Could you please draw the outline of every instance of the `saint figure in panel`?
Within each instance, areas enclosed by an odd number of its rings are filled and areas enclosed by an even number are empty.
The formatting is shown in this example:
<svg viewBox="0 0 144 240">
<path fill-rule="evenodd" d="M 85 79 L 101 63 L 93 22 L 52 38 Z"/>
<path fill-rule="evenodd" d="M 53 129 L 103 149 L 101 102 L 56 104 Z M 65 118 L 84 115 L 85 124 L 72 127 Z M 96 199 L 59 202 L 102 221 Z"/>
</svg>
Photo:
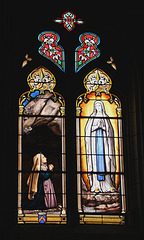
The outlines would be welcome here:
<svg viewBox="0 0 144 240">
<path fill-rule="evenodd" d="M 115 154 L 114 143 L 114 133 L 112 125 L 105 111 L 104 105 L 102 101 L 95 101 L 94 106 L 94 110 L 87 122 L 85 129 L 85 139 L 87 164 L 88 172 L 99 172 L 99 174 L 92 174 L 94 175 L 88 174 L 89 178 L 90 185 L 91 191 L 97 191 L 106 192 L 113 191 L 114 189 L 114 176 L 112 175 L 105 175 L 105 172 L 115 172 L 116 170 Z"/>
</svg>

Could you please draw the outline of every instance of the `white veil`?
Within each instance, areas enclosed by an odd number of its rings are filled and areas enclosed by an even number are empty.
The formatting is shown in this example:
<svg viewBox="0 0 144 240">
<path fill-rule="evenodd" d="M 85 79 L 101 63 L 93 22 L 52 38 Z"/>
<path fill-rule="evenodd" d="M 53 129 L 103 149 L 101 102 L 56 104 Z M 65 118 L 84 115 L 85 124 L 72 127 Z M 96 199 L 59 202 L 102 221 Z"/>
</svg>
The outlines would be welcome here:
<svg viewBox="0 0 144 240">
<path fill-rule="evenodd" d="M 106 171 L 109 172 L 115 172 L 116 168 L 115 154 L 114 139 L 114 131 L 112 125 L 108 116 L 105 111 L 105 109 L 104 105 L 102 101 L 98 100 L 99 101 L 95 101 L 94 106 L 94 110 L 87 122 L 85 129 L 85 145 L 86 151 L 87 167 L 90 184 L 92 187 L 92 177 L 90 172 L 95 171 L 96 171 L 96 151 L 93 146 L 94 139 L 92 136 L 92 129 L 94 124 L 101 119 L 102 119 L 103 125 L 104 135 L 105 133 L 104 140 L 104 146 L 106 155 L 105 156 L 105 161 L 110 162 L 109 167 L 106 167 Z M 100 104 L 101 106 L 101 115 L 98 115 L 97 112 L 97 104 Z M 112 173 L 111 178 L 114 182 L 114 176 Z M 107 149 L 106 147 L 107 144 Z"/>
</svg>

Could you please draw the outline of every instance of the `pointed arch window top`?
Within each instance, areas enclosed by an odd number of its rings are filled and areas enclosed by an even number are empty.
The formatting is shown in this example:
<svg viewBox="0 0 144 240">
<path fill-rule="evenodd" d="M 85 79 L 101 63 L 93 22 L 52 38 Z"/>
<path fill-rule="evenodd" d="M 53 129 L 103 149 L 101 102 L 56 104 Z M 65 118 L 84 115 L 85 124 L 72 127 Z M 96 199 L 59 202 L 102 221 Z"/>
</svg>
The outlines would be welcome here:
<svg viewBox="0 0 144 240">
<path fill-rule="evenodd" d="M 39 90 L 41 91 L 48 90 L 51 92 L 52 92 L 56 84 L 56 80 L 54 76 L 49 70 L 44 67 L 41 67 L 41 66 L 37 68 L 32 71 L 28 76 L 27 81 L 29 86 L 32 91 Z"/>
<path fill-rule="evenodd" d="M 40 66 L 32 71 L 28 76 L 27 78 L 27 82 L 30 88 L 30 90 L 22 94 L 19 99 L 19 113 L 20 115 L 24 113 L 23 112 L 27 104 L 32 100 L 40 98 L 43 99 L 51 98 L 53 102 L 59 102 L 60 106 L 61 115 L 64 115 L 63 107 L 65 107 L 65 102 L 62 96 L 59 94 L 53 91 L 53 90 L 56 85 L 56 79 L 54 75 L 46 68 L 42 66 Z M 36 115 L 38 114 L 37 112 Z"/>
<path fill-rule="evenodd" d="M 84 79 L 84 85 L 86 89 L 86 93 L 83 94 L 78 97 L 76 102 L 77 106 L 77 115 L 78 117 L 81 111 L 81 103 L 86 103 L 91 99 L 99 98 L 101 99 L 105 98 L 105 100 L 112 104 L 113 102 L 117 107 L 117 116 L 120 117 L 122 116 L 121 109 L 121 102 L 119 98 L 113 94 L 112 94 L 108 91 L 111 89 L 112 85 L 112 81 L 110 77 L 102 70 L 98 68 L 95 68 L 95 69 L 88 73 Z"/>
<path fill-rule="evenodd" d="M 112 80 L 110 78 L 103 70 L 96 68 L 93 70 L 89 73 L 88 73 L 84 79 L 84 85 L 87 90 L 87 92 L 89 92 L 96 91 L 98 95 L 100 92 L 104 92 L 108 93 L 111 88 L 112 84 Z"/>
</svg>

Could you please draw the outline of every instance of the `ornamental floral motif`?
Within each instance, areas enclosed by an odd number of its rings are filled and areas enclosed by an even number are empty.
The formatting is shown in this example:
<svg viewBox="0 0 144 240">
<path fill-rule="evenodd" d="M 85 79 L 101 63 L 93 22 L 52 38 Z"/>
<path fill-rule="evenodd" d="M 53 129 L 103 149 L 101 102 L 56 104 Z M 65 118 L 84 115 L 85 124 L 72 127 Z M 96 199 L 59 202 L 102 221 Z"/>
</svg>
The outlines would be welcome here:
<svg viewBox="0 0 144 240">
<path fill-rule="evenodd" d="M 65 61 L 64 50 L 58 43 L 60 39 L 60 38 L 58 34 L 54 32 L 47 31 L 39 34 L 38 39 L 38 40 L 42 42 L 42 44 L 39 48 L 38 52 L 43 56 L 47 58 L 56 64 L 61 70 L 65 71 Z"/>
<path fill-rule="evenodd" d="M 112 85 L 112 82 L 109 76 L 103 71 L 97 68 L 96 68 L 93 70 L 88 74 L 86 76 L 84 79 L 84 85 L 87 90 L 87 92 L 89 92 L 96 91 L 98 95 L 101 92 L 109 93 L 109 91 Z"/>
<path fill-rule="evenodd" d="M 83 20 L 79 19 L 76 20 L 76 15 L 73 13 L 69 11 L 66 12 L 62 14 L 62 18 L 58 18 L 53 20 L 54 22 L 59 23 L 63 23 L 65 28 L 69 31 L 72 31 L 74 29 L 75 25 L 75 23 L 79 24 L 83 24 L 84 22 Z"/>
<path fill-rule="evenodd" d="M 86 64 L 94 59 L 95 59 L 100 56 L 100 52 L 97 46 L 100 42 L 100 38 L 95 34 L 93 33 L 84 33 L 80 35 L 79 40 L 81 42 L 81 46 L 77 47 L 75 51 L 75 71 L 77 72 Z"/>
</svg>

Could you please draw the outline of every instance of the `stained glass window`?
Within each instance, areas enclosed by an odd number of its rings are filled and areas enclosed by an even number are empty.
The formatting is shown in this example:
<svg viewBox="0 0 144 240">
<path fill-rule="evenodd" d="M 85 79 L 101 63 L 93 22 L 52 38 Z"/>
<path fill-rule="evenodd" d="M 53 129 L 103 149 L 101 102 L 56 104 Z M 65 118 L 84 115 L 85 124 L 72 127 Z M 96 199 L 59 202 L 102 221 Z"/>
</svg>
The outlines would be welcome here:
<svg viewBox="0 0 144 240">
<path fill-rule="evenodd" d="M 65 103 L 64 99 L 60 94 L 53 91 L 56 84 L 56 80 L 54 75 L 49 70 L 44 67 L 38 67 L 29 74 L 27 80 L 30 90 L 22 94 L 19 99 L 18 137 L 18 223 L 66 223 L 66 176 L 65 141 Z"/>
<path fill-rule="evenodd" d="M 65 58 L 64 49 L 58 43 L 60 39 L 60 37 L 58 33 L 53 32 L 49 31 L 46 31 L 39 34 L 38 39 L 42 44 L 39 48 L 38 52 L 43 56 L 45 57 L 54 63 L 63 71 L 65 71 Z"/>
<path fill-rule="evenodd" d="M 117 224 L 124 224 L 125 220 L 126 203 L 125 198 L 124 171 L 122 123 L 122 111 L 120 98 L 109 92 L 112 85 L 112 81 L 106 73 L 100 69 L 96 68 L 87 75 L 84 80 L 84 85 L 87 91 L 78 97 L 76 103 L 76 129 L 77 151 L 77 188 L 78 208 L 80 223 L 104 224 L 108 223 Z"/>
<path fill-rule="evenodd" d="M 79 24 L 83 24 L 84 22 L 84 21 L 80 19 L 76 19 L 76 15 L 73 13 L 69 11 L 67 11 L 62 14 L 62 18 L 58 18 L 53 20 L 55 22 L 61 24 L 59 23 L 63 23 L 65 28 L 69 31 L 72 31 L 75 27 L 75 23 Z"/>
<path fill-rule="evenodd" d="M 79 36 L 79 40 L 81 44 L 81 45 L 76 48 L 75 51 L 75 72 L 77 72 L 88 63 L 93 60 L 99 57 L 100 56 L 100 52 L 97 46 L 100 42 L 100 38 L 94 33 L 86 32 L 88 33 L 84 33 Z"/>
</svg>

